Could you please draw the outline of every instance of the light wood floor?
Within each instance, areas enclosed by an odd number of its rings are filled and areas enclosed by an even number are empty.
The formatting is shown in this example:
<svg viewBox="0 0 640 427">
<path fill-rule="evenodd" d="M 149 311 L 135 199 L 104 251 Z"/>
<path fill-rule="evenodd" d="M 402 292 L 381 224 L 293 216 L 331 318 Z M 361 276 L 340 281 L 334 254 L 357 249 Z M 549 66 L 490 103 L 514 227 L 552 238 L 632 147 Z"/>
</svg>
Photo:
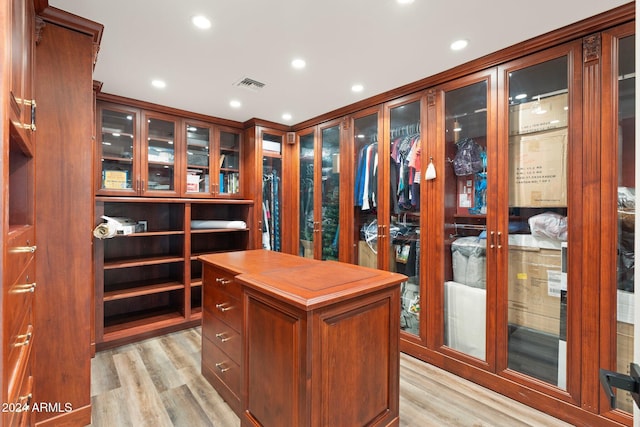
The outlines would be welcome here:
<svg viewBox="0 0 640 427">
<path fill-rule="evenodd" d="M 240 425 L 239 419 L 200 374 L 200 359 L 201 339 L 200 328 L 193 328 L 98 353 L 92 363 L 92 381 L 93 427 L 161 427 L 168 426 L 203 427 L 207 426 L 236 427 Z M 400 387 L 400 425 L 421 427 L 464 426 L 480 427 L 485 426 L 506 427 L 533 426 L 548 427 L 569 425 L 540 412 L 406 355 L 402 353 Z"/>
</svg>

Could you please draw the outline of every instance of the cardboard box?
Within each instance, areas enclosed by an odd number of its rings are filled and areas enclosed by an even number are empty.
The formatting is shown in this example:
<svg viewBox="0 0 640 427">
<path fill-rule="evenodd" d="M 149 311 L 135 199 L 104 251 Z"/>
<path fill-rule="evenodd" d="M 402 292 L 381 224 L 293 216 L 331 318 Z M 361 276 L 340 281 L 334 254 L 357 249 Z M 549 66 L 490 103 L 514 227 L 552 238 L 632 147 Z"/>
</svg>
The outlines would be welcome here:
<svg viewBox="0 0 640 427">
<path fill-rule="evenodd" d="M 551 131 L 521 136 L 511 137 L 509 143 L 509 206 L 518 207 L 567 207 L 567 155 L 568 137 L 567 128 Z"/>
<path fill-rule="evenodd" d="M 617 321 L 617 362 L 616 370 L 628 375 L 630 374 L 629 365 L 633 361 L 634 333 L 634 324 Z M 618 390 L 616 392 L 616 407 L 621 410 L 631 413 L 633 413 L 634 401 L 629 392 Z"/>
<path fill-rule="evenodd" d="M 358 265 L 377 269 L 378 267 L 377 255 L 367 243 L 366 241 L 360 239 L 358 246 Z M 389 253 L 390 265 L 390 271 L 396 271 L 395 250 L 395 246 L 391 244 Z M 377 250 L 377 241 L 371 245 Z"/>
<path fill-rule="evenodd" d="M 119 170 L 103 170 L 103 188 L 108 189 L 127 189 L 127 178 L 128 172 Z"/>
<path fill-rule="evenodd" d="M 509 279 L 508 302 L 509 322 L 513 324 L 560 336 L 560 324 L 561 250 L 531 246 L 515 246 L 509 245 Z"/>
<path fill-rule="evenodd" d="M 538 132 L 568 126 L 568 94 L 566 93 L 519 104 L 509 106 L 509 135 L 520 135 L 534 132 Z"/>
</svg>

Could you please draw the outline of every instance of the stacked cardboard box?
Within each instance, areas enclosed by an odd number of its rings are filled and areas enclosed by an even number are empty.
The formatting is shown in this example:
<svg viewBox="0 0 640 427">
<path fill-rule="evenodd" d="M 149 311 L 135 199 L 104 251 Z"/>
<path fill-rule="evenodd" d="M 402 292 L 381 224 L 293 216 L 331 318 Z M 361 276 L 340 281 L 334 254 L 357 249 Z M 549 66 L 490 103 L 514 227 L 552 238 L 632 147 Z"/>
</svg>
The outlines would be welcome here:
<svg viewBox="0 0 640 427">
<path fill-rule="evenodd" d="M 560 243 L 549 240 L 536 239 L 529 235 L 509 236 L 509 280 L 508 301 L 509 323 L 526 327 L 558 336 L 560 332 L 560 312 L 561 266 L 562 260 L 561 256 Z"/>
</svg>

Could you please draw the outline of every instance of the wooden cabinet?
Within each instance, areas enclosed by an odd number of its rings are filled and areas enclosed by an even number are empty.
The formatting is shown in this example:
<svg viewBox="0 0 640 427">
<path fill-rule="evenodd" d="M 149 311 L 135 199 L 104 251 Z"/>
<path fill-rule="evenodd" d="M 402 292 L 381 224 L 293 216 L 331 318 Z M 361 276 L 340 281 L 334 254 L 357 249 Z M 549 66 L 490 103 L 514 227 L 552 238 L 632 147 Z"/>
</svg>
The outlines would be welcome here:
<svg viewBox="0 0 640 427">
<path fill-rule="evenodd" d="M 240 196 L 241 182 L 241 132 L 235 128 L 205 121 L 200 117 L 179 114 L 173 111 L 165 112 L 131 105 L 105 101 L 98 101 L 97 122 L 98 147 L 96 159 L 96 186 L 98 195 L 161 197 L 208 197 L 231 198 Z"/>
<path fill-rule="evenodd" d="M 241 417 L 241 349 L 243 337 L 242 321 L 243 305 L 241 286 L 236 280 L 236 276 L 240 274 L 304 265 L 309 261 L 303 258 L 285 254 L 276 254 L 263 250 L 249 250 L 241 252 L 230 252 L 198 256 L 203 270 L 202 361 L 202 373 L 231 407 L 237 415 Z"/>
<path fill-rule="evenodd" d="M 242 337 L 241 320 L 242 315 L 241 288 L 234 280 L 235 274 L 204 263 L 203 288 L 204 305 L 202 323 L 202 373 L 231 407 L 236 414 L 240 414 L 240 403 L 241 389 L 240 374 Z"/>
<path fill-rule="evenodd" d="M 35 105 L 33 90 L 35 35 L 35 15 L 33 2 L 22 0 L 15 0 L 3 3 L 0 17 L 2 38 L 6 41 L 5 45 L 8 49 L 0 66 L 0 72 L 3 90 L 0 94 L 0 101 L 3 105 L 0 143 L 3 171 L 0 181 L 4 190 L 0 199 L 0 209 L 2 213 L 0 240 L 2 244 L 2 288 L 0 312 L 3 327 L 0 365 L 1 397 L 5 407 L 0 419 L 0 424 L 5 426 L 34 425 L 35 417 L 29 409 L 34 397 L 35 353 L 32 346 L 37 336 L 35 312 L 36 302 L 36 257 L 37 251 L 35 207 L 36 195 L 35 162 L 36 150 L 34 129 L 31 113 L 31 105 Z"/>
<path fill-rule="evenodd" d="M 401 285 L 401 350 L 576 424 L 631 425 L 631 395 L 618 390 L 618 409 L 610 409 L 597 379 L 600 367 L 627 373 L 633 352 L 633 324 L 630 308 L 634 297 L 633 274 L 635 141 L 634 108 L 634 11 L 630 4 L 426 79 L 339 111 L 343 118 L 326 115 L 297 129 L 297 142 L 290 167 L 295 171 L 293 192 L 301 198 L 291 209 L 296 214 L 293 253 L 319 257 L 318 228 L 319 194 L 326 190 L 318 178 L 320 127 L 332 120 L 346 123 L 338 154 L 346 160 L 339 192 L 349 194 L 339 217 L 341 259 L 345 250 L 349 262 L 404 273 L 409 279 Z M 302 245 L 312 235 L 315 244 Z"/>
<path fill-rule="evenodd" d="M 284 230 L 285 224 L 291 224 L 291 211 L 285 208 L 296 201 L 291 189 L 293 174 L 282 166 L 292 151 L 294 134 L 286 134 L 286 127 L 277 127 L 272 123 L 261 123 L 251 121 L 245 129 L 246 150 L 243 155 L 244 170 L 247 174 L 244 182 L 246 186 L 244 190 L 245 194 L 252 194 L 256 205 L 253 221 L 256 226 L 252 234 L 251 248 L 262 248 L 279 252 L 291 253 L 292 241 Z"/>
<path fill-rule="evenodd" d="M 34 99 L 34 63 L 36 23 L 34 9 L 34 2 L 26 0 L 10 0 L 8 15 L 11 25 L 7 27 L 10 31 L 8 38 L 10 42 L 10 69 L 6 70 L 11 75 L 10 83 L 9 102 L 10 120 L 15 131 L 25 143 L 31 145 L 35 143 L 34 133 L 36 129 L 35 120 L 36 101 Z"/>
<path fill-rule="evenodd" d="M 253 206 L 253 202 L 245 200 L 128 198 L 98 197 L 96 204 L 96 223 L 101 223 L 103 215 L 113 218 L 127 218 L 145 224 L 136 232 L 95 241 L 96 278 L 96 342 L 99 349 L 129 342 L 142 337 L 199 324 L 202 317 L 202 264 L 195 259 L 200 255 L 215 252 L 246 249 L 250 228 L 246 224 Z"/>
<path fill-rule="evenodd" d="M 206 123 L 185 119 L 184 124 L 186 135 L 186 162 L 184 175 L 182 195 L 189 197 L 237 197 L 240 191 L 241 133 L 237 130 L 225 127 L 214 126 Z"/>
<path fill-rule="evenodd" d="M 298 220 L 287 236 L 296 252 L 305 257 L 326 260 L 349 260 L 351 244 L 348 231 L 340 229 L 341 219 L 352 205 L 348 190 L 350 169 L 347 165 L 349 157 L 344 154 L 341 143 L 344 139 L 345 120 L 335 120 L 301 131 L 297 137 L 297 145 L 290 155 L 296 162 L 293 168 L 298 176 L 292 184 L 292 192 L 299 195 L 290 205 L 296 208 Z"/>
<path fill-rule="evenodd" d="M 243 425 L 305 425 L 309 426 L 356 425 L 398 425 L 399 383 L 398 319 L 399 293 L 398 285 L 405 276 L 334 262 L 324 262 L 263 250 L 253 250 L 201 256 L 205 270 L 202 372 L 241 418 Z M 240 361 L 234 340 L 239 338 L 243 344 Z"/>
<path fill-rule="evenodd" d="M 399 284 L 405 276 L 329 261 L 295 268 L 238 276 L 237 280 L 243 284 L 244 315 L 243 394 L 241 422 L 243 426 L 276 426 L 281 425 L 320 426 L 352 425 L 399 426 Z"/>
<path fill-rule="evenodd" d="M 35 304 L 35 325 L 46 325 L 44 333 L 38 333 L 38 328 L 34 328 L 34 353 L 38 364 L 34 365 L 34 402 L 62 402 L 52 410 L 33 412 L 37 425 L 85 425 L 91 422 L 91 322 L 92 290 L 88 285 L 93 279 L 92 265 L 93 187 L 86 185 L 92 174 L 94 122 L 93 69 L 103 26 L 53 8 L 47 8 L 40 13 L 44 26 L 36 51 L 36 79 L 35 88 L 38 95 L 38 131 L 35 180 L 37 206 L 36 213 L 37 242 L 39 246 L 36 267 L 36 276 L 39 280 Z"/>
</svg>

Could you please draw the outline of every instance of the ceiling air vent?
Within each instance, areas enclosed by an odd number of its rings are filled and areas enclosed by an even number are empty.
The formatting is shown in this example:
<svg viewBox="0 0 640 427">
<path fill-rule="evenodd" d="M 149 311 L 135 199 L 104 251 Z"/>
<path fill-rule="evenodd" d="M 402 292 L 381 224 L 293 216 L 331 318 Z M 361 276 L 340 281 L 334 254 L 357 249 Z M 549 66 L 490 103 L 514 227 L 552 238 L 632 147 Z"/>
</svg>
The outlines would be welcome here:
<svg viewBox="0 0 640 427">
<path fill-rule="evenodd" d="M 256 80 L 246 77 L 242 79 L 235 83 L 235 86 L 240 87 L 254 91 L 258 91 L 263 88 L 265 84 Z"/>
</svg>

